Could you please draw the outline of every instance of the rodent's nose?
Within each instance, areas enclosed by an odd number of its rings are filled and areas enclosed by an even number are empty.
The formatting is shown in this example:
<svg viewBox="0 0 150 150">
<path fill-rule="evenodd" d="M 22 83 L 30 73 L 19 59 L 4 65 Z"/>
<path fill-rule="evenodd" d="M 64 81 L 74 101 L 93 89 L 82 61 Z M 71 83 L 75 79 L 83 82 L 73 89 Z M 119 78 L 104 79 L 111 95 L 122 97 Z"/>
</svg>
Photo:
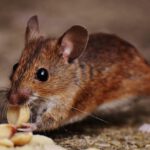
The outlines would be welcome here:
<svg viewBox="0 0 150 150">
<path fill-rule="evenodd" d="M 15 91 L 10 91 L 8 94 L 8 100 L 10 104 L 15 105 L 21 105 L 27 102 L 29 98 L 30 94 L 31 96 L 31 91 L 27 89 L 20 89 L 18 90 L 14 92 Z"/>
</svg>

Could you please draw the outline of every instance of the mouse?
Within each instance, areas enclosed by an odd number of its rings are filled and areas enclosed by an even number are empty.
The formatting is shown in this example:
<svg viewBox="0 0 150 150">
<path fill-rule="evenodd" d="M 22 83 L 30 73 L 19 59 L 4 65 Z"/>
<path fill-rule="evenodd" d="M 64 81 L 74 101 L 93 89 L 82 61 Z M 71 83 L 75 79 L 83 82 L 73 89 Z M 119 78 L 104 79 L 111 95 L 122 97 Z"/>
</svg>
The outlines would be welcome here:
<svg viewBox="0 0 150 150">
<path fill-rule="evenodd" d="M 121 101 L 125 98 L 128 99 L 139 96 L 146 96 L 150 94 L 150 84 L 146 84 L 150 81 L 150 66 L 148 63 L 136 48 L 130 43 L 114 34 L 104 33 L 89 33 L 85 27 L 78 25 L 72 26 L 61 35 L 56 38 L 56 37 L 45 36 L 40 33 L 38 17 L 35 15 L 28 20 L 25 35 L 25 39 L 24 48 L 18 62 L 13 67 L 10 77 L 11 86 L 10 87 L 7 94 L 7 100 L 10 105 L 22 105 L 26 104 L 30 107 L 31 115 L 30 123 L 35 127 L 34 130 L 37 131 L 53 130 L 65 125 L 79 121 L 87 117 L 104 104 L 117 100 Z"/>
</svg>

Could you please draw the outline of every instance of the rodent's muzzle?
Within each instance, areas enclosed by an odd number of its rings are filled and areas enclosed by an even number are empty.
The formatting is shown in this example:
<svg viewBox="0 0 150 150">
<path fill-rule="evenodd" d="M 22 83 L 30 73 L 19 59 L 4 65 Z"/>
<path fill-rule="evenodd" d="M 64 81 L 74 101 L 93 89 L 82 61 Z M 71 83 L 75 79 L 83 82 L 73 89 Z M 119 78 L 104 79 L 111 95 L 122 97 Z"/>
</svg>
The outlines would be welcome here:
<svg viewBox="0 0 150 150">
<path fill-rule="evenodd" d="M 8 92 L 7 99 L 8 97 L 8 102 L 13 105 L 21 105 L 27 102 L 28 101 L 31 94 L 31 91 L 28 89 L 20 89 L 18 90 L 17 90 L 13 91 L 15 90 L 11 90 Z"/>
</svg>

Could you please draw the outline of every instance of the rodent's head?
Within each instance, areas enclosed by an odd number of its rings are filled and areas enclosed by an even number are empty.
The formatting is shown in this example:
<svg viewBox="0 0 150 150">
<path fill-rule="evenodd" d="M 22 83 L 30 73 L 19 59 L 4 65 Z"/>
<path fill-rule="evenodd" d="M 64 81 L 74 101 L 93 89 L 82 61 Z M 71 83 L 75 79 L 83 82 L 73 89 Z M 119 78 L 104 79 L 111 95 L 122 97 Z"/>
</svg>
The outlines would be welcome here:
<svg viewBox="0 0 150 150">
<path fill-rule="evenodd" d="M 85 48 L 87 44 L 88 38 L 88 34 L 87 30 L 83 27 L 77 25 L 72 27 L 63 34 L 60 38 L 56 39 L 50 38 L 46 38 L 40 35 L 38 21 L 37 16 L 33 16 L 28 20 L 25 37 L 25 47 L 20 59 L 16 65 L 14 65 L 12 74 L 11 75 L 11 88 L 8 94 L 8 100 L 10 104 L 16 105 L 25 103 L 31 101 L 36 97 L 42 98 L 47 98 L 54 95 L 61 95 L 74 81 L 76 68 L 77 67 L 76 62 L 81 54 Z"/>
</svg>

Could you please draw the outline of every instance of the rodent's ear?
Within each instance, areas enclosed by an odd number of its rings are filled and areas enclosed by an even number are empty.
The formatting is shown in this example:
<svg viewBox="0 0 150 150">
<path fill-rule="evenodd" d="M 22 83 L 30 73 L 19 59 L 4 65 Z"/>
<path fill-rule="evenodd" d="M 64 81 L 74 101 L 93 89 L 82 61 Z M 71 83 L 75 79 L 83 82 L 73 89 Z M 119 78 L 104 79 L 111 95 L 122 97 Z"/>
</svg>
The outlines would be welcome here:
<svg viewBox="0 0 150 150">
<path fill-rule="evenodd" d="M 35 14 L 35 16 L 33 16 L 28 20 L 26 29 L 25 38 L 25 44 L 28 44 L 30 41 L 35 40 L 40 36 L 39 33 L 39 25 L 38 18 Z"/>
<path fill-rule="evenodd" d="M 58 42 L 60 46 L 60 52 L 62 55 L 66 63 L 70 63 L 71 62 L 78 57 L 79 57 L 86 47 L 88 40 L 88 32 L 84 27 L 77 25 L 76 25 L 72 27 L 63 34 L 60 38 Z"/>
</svg>

